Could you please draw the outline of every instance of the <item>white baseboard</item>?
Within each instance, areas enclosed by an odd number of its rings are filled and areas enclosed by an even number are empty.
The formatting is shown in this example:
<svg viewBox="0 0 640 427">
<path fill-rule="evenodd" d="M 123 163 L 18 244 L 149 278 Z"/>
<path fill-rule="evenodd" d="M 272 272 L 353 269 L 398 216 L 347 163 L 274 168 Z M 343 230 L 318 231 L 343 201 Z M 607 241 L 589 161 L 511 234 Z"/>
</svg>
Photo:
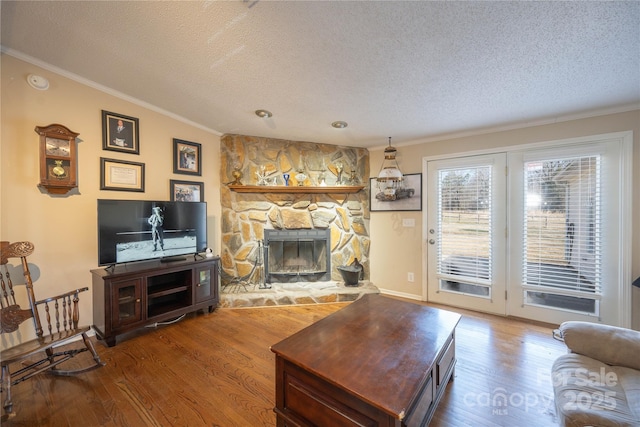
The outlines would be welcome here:
<svg viewBox="0 0 640 427">
<path fill-rule="evenodd" d="M 395 296 L 403 298 L 421 301 L 423 301 L 421 295 L 410 294 L 381 288 L 379 288 L 381 294 L 383 294 Z"/>
</svg>

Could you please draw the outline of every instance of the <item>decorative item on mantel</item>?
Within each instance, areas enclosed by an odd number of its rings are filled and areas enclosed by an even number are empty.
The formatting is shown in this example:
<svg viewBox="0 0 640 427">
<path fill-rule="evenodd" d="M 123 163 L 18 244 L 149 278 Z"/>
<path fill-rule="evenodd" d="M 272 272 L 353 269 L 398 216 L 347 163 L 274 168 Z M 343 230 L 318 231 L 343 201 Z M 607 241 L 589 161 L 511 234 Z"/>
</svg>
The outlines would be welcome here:
<svg viewBox="0 0 640 427">
<path fill-rule="evenodd" d="M 232 185 L 243 185 L 241 181 L 240 181 L 243 175 L 243 174 L 239 167 L 235 166 L 233 172 L 232 171 L 232 176 L 234 179 L 235 180 L 230 183 Z"/>
<path fill-rule="evenodd" d="M 336 185 L 342 185 L 342 175 L 344 167 L 343 163 L 340 161 L 339 161 L 335 163 L 335 165 L 337 173 L 336 181 Z"/>
<path fill-rule="evenodd" d="M 354 186 L 359 184 L 360 182 L 357 176 L 355 169 L 352 169 L 350 173 L 349 184 L 350 185 Z"/>
<path fill-rule="evenodd" d="M 324 171 L 320 173 L 318 179 L 318 186 L 322 187 L 326 187 L 327 186 L 326 182 L 325 175 Z"/>
<path fill-rule="evenodd" d="M 325 187 L 327 186 L 326 181 L 325 175 L 326 167 L 326 163 L 323 157 L 322 162 L 322 167 L 321 171 L 318 176 L 318 186 Z"/>
<path fill-rule="evenodd" d="M 305 184 L 305 180 L 307 179 L 307 175 L 305 173 L 303 159 L 302 153 L 300 156 L 299 163 L 295 177 L 298 186 L 304 186 Z"/>
<path fill-rule="evenodd" d="M 297 183 L 298 186 L 303 186 L 306 184 L 304 183 L 307 177 L 305 173 L 304 175 L 304 172 L 300 171 L 295 176 Z"/>
<path fill-rule="evenodd" d="M 262 186 L 268 185 L 268 180 L 267 178 L 268 174 L 266 171 L 266 166 L 264 165 L 260 165 L 259 169 L 261 170 L 257 171 L 256 170 L 257 181 L 257 185 Z"/>
<path fill-rule="evenodd" d="M 235 180 L 229 183 L 231 185 L 243 185 L 241 181 L 240 181 L 243 176 L 243 173 L 241 169 L 242 167 L 238 158 L 237 154 L 234 153 L 232 154 L 233 166 L 232 176 Z"/>
</svg>

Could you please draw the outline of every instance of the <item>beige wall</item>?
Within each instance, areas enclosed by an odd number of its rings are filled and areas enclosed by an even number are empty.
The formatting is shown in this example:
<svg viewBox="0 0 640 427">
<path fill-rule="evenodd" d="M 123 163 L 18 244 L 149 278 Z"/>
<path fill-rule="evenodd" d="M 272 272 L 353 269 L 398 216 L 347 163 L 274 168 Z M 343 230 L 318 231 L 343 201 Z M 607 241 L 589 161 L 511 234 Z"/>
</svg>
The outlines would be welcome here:
<svg viewBox="0 0 640 427">
<path fill-rule="evenodd" d="M 622 131 L 633 131 L 633 182 L 632 279 L 640 275 L 640 110 L 633 111 L 519 129 L 425 143 L 408 146 L 397 146 L 399 165 L 404 173 L 422 173 L 423 158 L 427 157 L 514 146 L 522 144 L 557 140 Z M 372 212 L 370 221 L 371 253 L 371 281 L 383 290 L 413 298 L 420 299 L 422 294 L 422 277 L 427 275 L 423 268 L 423 247 L 422 212 Z M 633 288 L 633 327 L 640 330 L 640 289 Z M 372 176 L 379 171 L 383 157 L 383 150 L 370 150 Z M 415 218 L 416 228 L 402 228 L 403 218 Z M 414 272 L 416 280 L 412 283 L 407 281 L 407 272 Z"/>
<path fill-rule="evenodd" d="M 43 298 L 63 291 L 91 285 L 91 269 L 97 268 L 97 253 L 96 202 L 98 198 L 125 199 L 170 200 L 169 179 L 204 182 L 205 198 L 208 203 L 208 240 L 215 253 L 219 252 L 220 185 L 218 172 L 219 168 L 220 139 L 217 135 L 134 104 L 3 54 L 1 58 L 1 75 L 0 240 L 12 241 L 27 240 L 34 242 L 36 250 L 30 261 L 36 289 L 36 298 Z M 69 195 L 55 196 L 43 193 L 37 186 L 39 182 L 39 138 L 34 130 L 34 126 L 45 126 L 53 123 L 59 123 L 79 133 L 78 154 L 78 190 Z M 140 131 L 140 155 L 136 155 L 102 150 L 102 109 L 138 118 Z M 100 191 L 100 157 L 104 157 L 145 163 L 146 167 L 145 192 Z M 194 176 L 173 174 L 173 137 L 202 144 L 202 176 Z M 49 78 L 51 87 L 46 91 L 35 90 L 26 84 L 26 77 L 30 72 Z M 85 293 L 81 300 L 83 324 L 92 323 L 92 302 L 90 293 Z"/>
</svg>

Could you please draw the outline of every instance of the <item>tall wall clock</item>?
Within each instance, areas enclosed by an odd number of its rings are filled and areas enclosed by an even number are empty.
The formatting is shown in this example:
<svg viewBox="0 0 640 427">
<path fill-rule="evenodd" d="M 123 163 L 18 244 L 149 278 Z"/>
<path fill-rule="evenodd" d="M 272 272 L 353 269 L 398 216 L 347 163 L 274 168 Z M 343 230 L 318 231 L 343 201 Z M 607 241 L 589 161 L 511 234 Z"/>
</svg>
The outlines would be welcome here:
<svg viewBox="0 0 640 427">
<path fill-rule="evenodd" d="M 76 139 L 79 134 L 60 124 L 52 124 L 45 127 L 36 126 L 34 131 L 40 135 L 40 180 L 39 187 L 52 194 L 65 194 L 77 186 L 76 174 L 77 172 L 77 162 Z"/>
</svg>

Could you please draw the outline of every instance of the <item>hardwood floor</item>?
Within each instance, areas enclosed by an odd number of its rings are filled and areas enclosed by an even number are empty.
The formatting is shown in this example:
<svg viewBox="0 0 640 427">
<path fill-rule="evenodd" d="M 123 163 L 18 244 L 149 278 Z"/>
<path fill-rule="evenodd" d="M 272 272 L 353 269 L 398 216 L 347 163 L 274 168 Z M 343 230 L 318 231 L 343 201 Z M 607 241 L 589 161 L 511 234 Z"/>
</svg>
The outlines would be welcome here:
<svg viewBox="0 0 640 427">
<path fill-rule="evenodd" d="M 133 332 L 111 349 L 97 343 L 97 349 L 107 366 L 78 376 L 66 378 L 42 375 L 12 387 L 15 416 L 2 426 L 196 426 L 246 427 L 274 426 L 275 360 L 269 346 L 343 307 L 346 303 L 301 306 L 239 309 L 218 309 L 212 314 L 199 312 L 174 324 Z M 457 364 L 454 381 L 449 385 L 430 426 L 481 426 L 538 427 L 556 425 L 549 371 L 555 358 L 566 351 L 564 345 L 551 337 L 552 327 L 446 307 L 437 307 L 461 313 L 463 317 L 457 329 Z"/>
</svg>

